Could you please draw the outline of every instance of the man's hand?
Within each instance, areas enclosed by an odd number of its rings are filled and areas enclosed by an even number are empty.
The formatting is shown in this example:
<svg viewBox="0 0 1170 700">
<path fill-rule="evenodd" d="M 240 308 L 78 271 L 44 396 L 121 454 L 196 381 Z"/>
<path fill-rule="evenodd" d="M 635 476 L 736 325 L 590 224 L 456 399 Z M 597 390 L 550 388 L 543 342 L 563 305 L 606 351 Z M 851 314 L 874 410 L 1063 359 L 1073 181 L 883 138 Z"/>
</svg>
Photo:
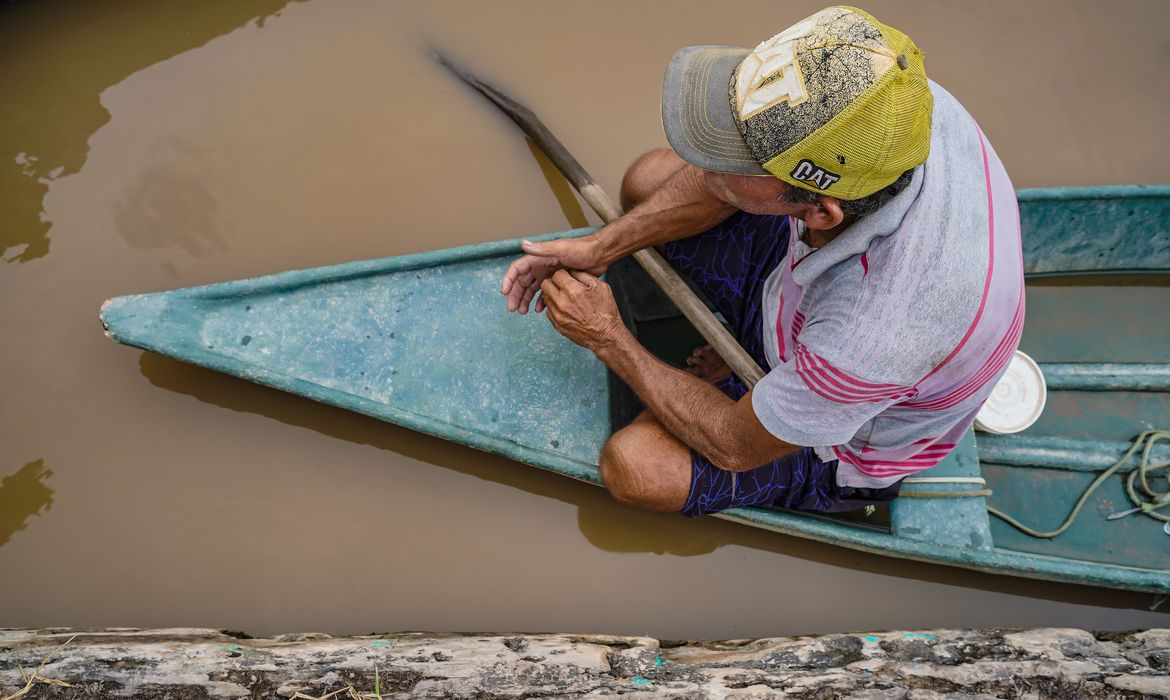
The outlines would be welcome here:
<svg viewBox="0 0 1170 700">
<path fill-rule="evenodd" d="M 527 313 L 531 300 L 541 288 L 542 283 L 559 270 L 566 269 L 583 270 L 595 275 L 602 275 L 608 266 L 599 261 L 598 246 L 592 236 L 535 243 L 528 241 L 522 242 L 522 249 L 527 255 L 518 259 L 511 264 L 502 281 L 501 293 L 507 296 L 507 307 L 509 311 L 517 311 L 521 314 Z M 537 302 L 535 311 L 539 312 L 544 309 L 545 301 L 541 297 Z"/>
<path fill-rule="evenodd" d="M 555 329 L 574 343 L 595 351 L 602 347 L 612 344 L 628 331 L 623 323 L 609 285 L 586 272 L 558 270 L 540 285 L 541 297 L 548 312 L 548 316 Z"/>
</svg>

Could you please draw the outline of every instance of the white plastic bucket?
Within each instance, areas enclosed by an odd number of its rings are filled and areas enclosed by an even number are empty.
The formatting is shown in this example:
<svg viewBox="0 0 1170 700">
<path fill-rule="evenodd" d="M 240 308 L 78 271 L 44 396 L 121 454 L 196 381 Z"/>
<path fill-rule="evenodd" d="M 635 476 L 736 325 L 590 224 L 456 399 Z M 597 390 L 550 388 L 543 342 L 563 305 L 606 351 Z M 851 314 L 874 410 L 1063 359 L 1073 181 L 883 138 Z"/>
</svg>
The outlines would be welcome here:
<svg viewBox="0 0 1170 700">
<path fill-rule="evenodd" d="M 1019 432 L 1031 426 L 1040 416 L 1046 403 L 1046 384 L 1041 370 L 1037 363 L 1025 353 L 1017 350 L 1010 362 L 1007 369 L 978 413 L 974 423 L 974 429 L 995 434 L 1007 434 Z"/>
</svg>

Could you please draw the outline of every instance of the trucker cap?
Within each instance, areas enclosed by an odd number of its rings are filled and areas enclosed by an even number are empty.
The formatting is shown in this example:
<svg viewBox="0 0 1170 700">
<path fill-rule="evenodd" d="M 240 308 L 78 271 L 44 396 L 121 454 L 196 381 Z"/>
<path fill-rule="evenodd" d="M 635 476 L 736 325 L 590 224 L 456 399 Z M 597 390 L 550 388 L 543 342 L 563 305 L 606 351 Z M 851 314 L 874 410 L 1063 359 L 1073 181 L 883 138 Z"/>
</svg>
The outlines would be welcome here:
<svg viewBox="0 0 1170 700">
<path fill-rule="evenodd" d="M 663 127 L 671 147 L 685 160 L 704 169 L 746 175 L 772 175 L 796 186 L 845 200 L 862 198 L 894 182 L 902 173 L 924 162 L 929 154 L 932 101 L 920 51 L 908 37 L 855 7 L 837 6 L 819 11 L 752 49 L 721 46 L 699 46 L 682 49 L 672 57 L 664 79 L 662 106 Z"/>
</svg>

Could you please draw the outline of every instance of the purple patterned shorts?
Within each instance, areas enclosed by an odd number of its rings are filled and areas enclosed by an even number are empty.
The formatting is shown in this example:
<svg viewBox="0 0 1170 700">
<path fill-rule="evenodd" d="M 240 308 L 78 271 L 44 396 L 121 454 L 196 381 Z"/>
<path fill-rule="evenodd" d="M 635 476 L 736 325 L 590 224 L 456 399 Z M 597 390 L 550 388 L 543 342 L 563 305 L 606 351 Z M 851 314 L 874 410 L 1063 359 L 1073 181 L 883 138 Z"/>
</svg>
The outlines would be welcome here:
<svg viewBox="0 0 1170 700">
<path fill-rule="evenodd" d="M 786 259 L 790 233 L 788 217 L 759 215 L 739 212 L 706 232 L 662 246 L 662 254 L 684 275 L 690 278 L 719 310 L 743 347 L 763 368 L 768 366 L 764 352 L 762 330 L 762 291 L 768 275 Z M 720 469 L 692 450 L 692 485 L 682 513 L 692 518 L 742 506 L 768 506 L 788 509 L 825 512 L 853 510 L 872 504 L 892 500 L 899 492 L 900 484 L 883 489 L 859 489 L 838 486 L 836 480 L 837 460 L 823 462 L 809 446 L 753 469 L 736 473 Z M 715 385 L 732 399 L 738 400 L 747 393 L 747 386 L 735 375 Z"/>
</svg>

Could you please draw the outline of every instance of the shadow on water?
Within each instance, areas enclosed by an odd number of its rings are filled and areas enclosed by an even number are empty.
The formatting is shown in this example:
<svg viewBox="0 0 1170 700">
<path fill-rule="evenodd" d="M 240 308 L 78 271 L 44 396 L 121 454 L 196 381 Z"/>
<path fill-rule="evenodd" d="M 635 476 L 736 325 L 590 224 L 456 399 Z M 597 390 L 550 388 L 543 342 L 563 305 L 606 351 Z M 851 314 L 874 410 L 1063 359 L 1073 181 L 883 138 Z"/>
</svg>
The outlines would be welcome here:
<svg viewBox="0 0 1170 700">
<path fill-rule="evenodd" d="M 0 7 L 0 54 L 7 69 L 0 72 L 0 94 L 5 95 L 4 144 L 12 151 L 0 150 L 0 163 L 19 166 L 0 168 L 0 218 L 6 224 L 0 228 L 0 258 L 8 262 L 26 262 L 48 255 L 50 223 L 43 217 L 42 200 L 52 179 L 78 172 L 87 160 L 89 137 L 111 118 L 99 100 L 101 93 L 139 70 L 198 47 L 255 19 L 260 26 L 293 0 L 254 0 L 210 4 L 168 0 L 89 0 L 85 2 L 55 1 L 55 11 L 47 11 L 43 4 L 26 1 L 9 2 Z M 68 32 L 73 55 L 86 55 L 84 69 L 53 54 L 59 44 L 42 40 L 53 32 Z"/>
<path fill-rule="evenodd" d="M 349 442 L 368 445 L 457 472 L 577 506 L 578 526 L 589 542 L 601 550 L 617 552 L 642 552 L 688 556 L 707 554 L 723 546 L 739 546 L 868 573 L 1076 604 L 1144 610 L 1150 606 L 1151 595 L 1003 576 L 869 554 L 760 530 L 712 518 L 693 519 L 639 511 L 616 503 L 604 491 L 540 470 L 345 410 L 307 400 L 155 354 L 142 353 L 139 370 L 151 385 L 234 411 L 255 414 Z"/>
<path fill-rule="evenodd" d="M 44 483 L 54 472 L 45 466 L 42 458 L 26 464 L 15 473 L 0 479 L 0 547 L 4 546 L 11 538 L 14 533 L 27 528 L 27 521 L 31 516 L 40 514 L 42 510 L 51 510 L 53 490 Z"/>
</svg>

